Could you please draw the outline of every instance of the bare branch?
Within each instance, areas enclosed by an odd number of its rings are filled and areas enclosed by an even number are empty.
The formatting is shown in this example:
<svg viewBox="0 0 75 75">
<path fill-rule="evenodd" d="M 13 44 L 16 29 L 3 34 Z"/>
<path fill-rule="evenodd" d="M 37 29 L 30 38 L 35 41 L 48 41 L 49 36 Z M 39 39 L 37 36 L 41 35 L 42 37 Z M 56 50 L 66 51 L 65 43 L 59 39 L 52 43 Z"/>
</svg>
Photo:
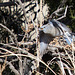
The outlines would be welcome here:
<svg viewBox="0 0 75 75">
<path fill-rule="evenodd" d="M 57 19 L 58 20 L 59 20 L 66 17 L 68 7 L 67 5 L 63 16 Z"/>
<path fill-rule="evenodd" d="M 51 14 L 49 18 L 52 19 L 54 15 L 57 16 L 62 16 L 59 18 L 55 20 L 59 20 L 65 17 L 66 17 L 66 13 L 67 13 L 68 6 L 67 5 L 63 16 L 63 14 L 57 14 L 60 12 L 64 10 L 64 8 L 59 8 Z"/>
<path fill-rule="evenodd" d="M 7 66 L 8 64 L 9 66 L 9 67 L 15 74 L 16 75 L 21 75 L 19 73 L 12 64 L 11 62 L 5 61 Z M 1 60 L 0 58 L 0 62 L 3 62 L 2 58 Z"/>
<path fill-rule="evenodd" d="M 4 28 L 4 30 L 5 28 L 7 32 L 8 31 L 14 38 L 17 45 L 17 38 L 15 34 L 9 29 L 7 27 L 0 23 L 0 26 Z"/>
<path fill-rule="evenodd" d="M 19 2 L 20 6 L 23 11 L 25 19 L 25 25 L 26 23 L 25 27 L 26 25 L 26 31 L 28 31 L 28 25 L 26 24 L 30 24 L 28 22 L 28 20 L 26 16 L 26 12 L 22 2 L 20 1 L 22 0 L 17 0 L 15 1 Z"/>
</svg>

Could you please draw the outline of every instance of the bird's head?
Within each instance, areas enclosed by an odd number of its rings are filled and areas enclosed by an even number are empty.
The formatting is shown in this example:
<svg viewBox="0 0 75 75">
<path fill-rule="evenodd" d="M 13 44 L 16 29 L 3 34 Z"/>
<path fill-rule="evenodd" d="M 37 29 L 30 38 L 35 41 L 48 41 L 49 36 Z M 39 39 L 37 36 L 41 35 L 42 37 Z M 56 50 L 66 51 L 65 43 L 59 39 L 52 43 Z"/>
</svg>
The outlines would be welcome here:
<svg viewBox="0 0 75 75">
<path fill-rule="evenodd" d="M 54 33 L 55 35 L 55 30 L 54 32 L 55 28 L 54 27 L 51 23 L 47 23 L 49 24 L 44 25 L 39 28 L 39 32 L 41 32 L 41 31 L 45 33 L 46 34 L 48 34 L 53 36 Z"/>
</svg>

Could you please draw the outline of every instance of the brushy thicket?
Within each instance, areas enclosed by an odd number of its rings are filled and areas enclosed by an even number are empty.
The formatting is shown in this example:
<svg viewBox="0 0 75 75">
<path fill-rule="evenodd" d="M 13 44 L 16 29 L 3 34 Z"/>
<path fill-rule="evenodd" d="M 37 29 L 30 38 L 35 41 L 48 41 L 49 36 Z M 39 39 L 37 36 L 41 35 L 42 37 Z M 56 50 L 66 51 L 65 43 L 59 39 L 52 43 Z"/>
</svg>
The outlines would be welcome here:
<svg viewBox="0 0 75 75">
<path fill-rule="evenodd" d="M 12 6 L 1 6 L 0 9 L 0 74 L 3 75 L 53 75 L 55 74 L 60 75 L 64 75 L 65 72 L 67 74 L 65 75 L 72 74 L 74 75 L 75 71 L 75 65 L 74 61 L 75 61 L 74 57 L 75 57 L 74 51 L 75 49 L 75 45 L 73 51 L 72 46 L 71 44 L 70 46 L 66 44 L 62 37 L 58 38 L 58 37 L 54 39 L 55 40 L 51 42 L 51 45 L 54 45 L 53 48 L 55 47 L 55 51 L 54 49 L 53 51 L 49 49 L 49 52 L 45 53 L 45 56 L 44 54 L 41 61 L 41 59 L 37 59 L 37 52 L 38 48 L 37 46 L 39 43 L 38 37 L 36 40 L 35 38 L 37 34 L 38 31 L 37 28 L 37 26 L 40 27 L 39 23 L 35 26 L 32 22 L 29 22 L 28 24 L 28 19 L 25 18 L 28 18 L 24 15 L 26 14 L 23 9 L 19 2 L 20 1 L 25 2 L 25 3 L 29 1 L 31 0 L 10 0 L 9 2 L 15 1 L 13 2 L 17 4 L 13 4 Z M 70 27 L 74 34 L 75 32 L 75 0 L 45 0 L 45 3 L 47 3 L 49 7 L 49 15 L 44 19 L 48 19 L 42 24 L 46 23 L 49 18 L 50 15 L 59 7 L 59 8 L 64 7 L 64 10 L 67 5 L 69 6 L 66 17 L 60 20 L 61 22 L 65 24 L 69 27 Z M 54 15 L 53 18 L 57 18 L 59 17 Z M 26 25 L 28 25 L 28 30 L 26 30 Z M 39 69 L 38 71 L 38 67 L 37 63 L 39 63 Z M 63 67 L 62 68 L 62 63 L 65 66 Z M 37 30 L 36 34 L 34 33 L 36 30 Z M 37 2 L 40 3 L 40 0 Z M 34 12 L 32 9 L 31 12 Z M 32 34 L 33 36 L 33 37 L 31 36 Z M 38 44 L 37 42 L 38 40 Z"/>
</svg>

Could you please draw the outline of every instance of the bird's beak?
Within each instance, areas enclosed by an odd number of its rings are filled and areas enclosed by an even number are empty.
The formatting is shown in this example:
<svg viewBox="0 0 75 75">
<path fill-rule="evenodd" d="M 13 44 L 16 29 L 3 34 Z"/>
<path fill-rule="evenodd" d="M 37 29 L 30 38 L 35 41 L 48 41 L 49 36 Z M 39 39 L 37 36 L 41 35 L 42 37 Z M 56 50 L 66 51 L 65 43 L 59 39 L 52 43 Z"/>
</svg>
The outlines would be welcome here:
<svg viewBox="0 0 75 75">
<path fill-rule="evenodd" d="M 43 28 L 39 28 L 39 31 L 43 31 Z"/>
<path fill-rule="evenodd" d="M 43 28 L 39 28 L 42 30 L 43 30 Z"/>
</svg>

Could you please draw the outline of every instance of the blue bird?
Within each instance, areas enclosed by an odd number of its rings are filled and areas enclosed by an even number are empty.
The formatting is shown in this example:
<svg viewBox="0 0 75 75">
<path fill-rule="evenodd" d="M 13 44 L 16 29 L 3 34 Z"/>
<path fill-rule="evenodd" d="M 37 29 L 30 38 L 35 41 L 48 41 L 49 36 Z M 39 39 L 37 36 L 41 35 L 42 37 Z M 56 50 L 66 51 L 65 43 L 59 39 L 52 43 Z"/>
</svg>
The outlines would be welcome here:
<svg viewBox="0 0 75 75">
<path fill-rule="evenodd" d="M 71 41 L 69 41 L 69 40 L 73 39 L 71 38 L 71 34 L 70 33 L 72 33 L 71 30 L 67 26 L 60 22 L 59 21 L 55 20 L 54 19 L 50 21 L 49 19 L 49 22 L 46 24 L 42 26 L 39 28 L 39 34 L 40 34 L 40 54 L 43 55 L 48 46 L 48 45 L 55 37 L 57 37 L 57 36 L 63 36 L 66 41 L 69 44 L 71 43 Z M 66 38 L 66 35 L 69 37 L 70 37 L 68 41 L 68 38 Z M 65 35 L 65 34 L 67 34 Z M 64 34 L 65 33 L 65 34 Z"/>
</svg>

